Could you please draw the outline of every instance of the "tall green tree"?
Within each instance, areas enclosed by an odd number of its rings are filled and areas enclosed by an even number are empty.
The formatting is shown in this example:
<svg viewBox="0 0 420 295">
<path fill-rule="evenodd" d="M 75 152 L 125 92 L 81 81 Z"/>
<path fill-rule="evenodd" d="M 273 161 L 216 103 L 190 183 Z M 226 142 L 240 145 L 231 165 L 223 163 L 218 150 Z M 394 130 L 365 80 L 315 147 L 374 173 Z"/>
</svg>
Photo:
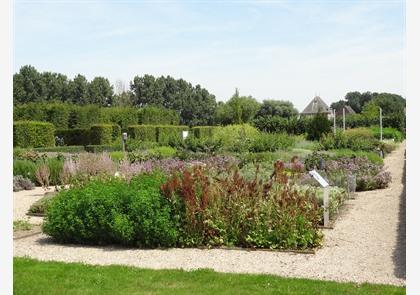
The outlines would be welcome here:
<svg viewBox="0 0 420 295">
<path fill-rule="evenodd" d="M 19 103 L 38 102 L 43 100 L 44 95 L 46 86 L 45 85 L 41 75 L 32 65 L 27 65 L 20 68 L 19 73 L 14 74 L 13 81 L 13 90 L 14 104 Z"/>
<path fill-rule="evenodd" d="M 42 101 L 65 101 L 67 97 L 68 93 L 68 80 L 66 76 L 62 74 L 50 72 L 44 72 L 41 74 L 44 86 L 45 86 L 42 97 Z"/>
<path fill-rule="evenodd" d="M 378 106 L 381 107 L 384 114 L 401 113 L 405 113 L 406 104 L 406 100 L 402 97 L 400 95 L 388 93 L 375 93 L 372 98 L 372 102 Z"/>
<path fill-rule="evenodd" d="M 68 89 L 68 95 L 66 100 L 71 103 L 77 104 L 81 105 L 88 104 L 90 99 L 89 96 L 89 85 L 88 81 L 84 75 L 78 74 L 74 79 L 69 82 Z"/>
<path fill-rule="evenodd" d="M 169 76 L 163 76 L 156 78 L 151 75 L 145 75 L 142 77 L 136 76 L 130 84 L 130 88 L 133 93 L 133 101 L 135 105 L 140 107 L 147 106 L 157 106 L 175 110 L 180 116 L 182 124 L 193 125 L 207 125 L 212 123 L 213 118 L 216 107 L 216 101 L 215 96 L 210 93 L 199 85 L 194 86 L 181 78 L 177 80 Z"/>
<path fill-rule="evenodd" d="M 251 96 L 240 96 L 237 88 L 232 97 L 224 104 L 219 104 L 219 105 L 216 111 L 216 122 L 223 125 L 228 124 L 236 124 L 249 123 L 253 119 L 260 109 L 261 105 L 257 101 L 256 99 Z"/>
<path fill-rule="evenodd" d="M 261 106 L 261 107 L 256 115 L 256 117 L 274 116 L 277 116 L 285 118 L 289 118 L 294 117 L 298 115 L 298 110 L 294 107 L 293 103 L 289 101 L 277 100 L 264 100 Z"/>
<path fill-rule="evenodd" d="M 112 105 L 113 103 L 113 97 L 114 93 L 113 91 L 113 87 L 110 83 L 109 80 L 103 77 L 96 77 L 88 84 L 89 94 L 89 103 L 104 106 Z"/>
</svg>

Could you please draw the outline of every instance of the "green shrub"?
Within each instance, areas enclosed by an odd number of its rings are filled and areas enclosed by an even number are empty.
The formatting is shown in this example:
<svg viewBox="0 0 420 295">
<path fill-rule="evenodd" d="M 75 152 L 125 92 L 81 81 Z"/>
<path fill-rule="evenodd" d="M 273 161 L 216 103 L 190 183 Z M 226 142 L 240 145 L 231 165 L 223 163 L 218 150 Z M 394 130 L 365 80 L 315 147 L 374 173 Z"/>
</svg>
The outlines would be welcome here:
<svg viewBox="0 0 420 295">
<path fill-rule="evenodd" d="M 160 155 L 160 158 L 167 158 L 174 157 L 177 151 L 177 150 L 169 146 L 158 146 L 160 147 L 155 147 L 148 150 L 148 151 L 152 153 L 156 153 Z"/>
<path fill-rule="evenodd" d="M 259 131 L 254 127 L 248 124 L 243 124 L 241 125 L 228 125 L 224 127 L 217 127 L 214 131 L 214 139 L 222 141 L 223 148 L 229 151 L 236 152 L 242 152 L 247 151 L 250 143 L 259 135 Z"/>
<path fill-rule="evenodd" d="M 128 138 L 126 142 L 126 151 L 130 152 L 132 151 L 141 150 L 145 150 L 153 148 L 158 147 L 158 143 L 157 142 L 143 141 L 136 139 Z"/>
<path fill-rule="evenodd" d="M 112 160 L 118 162 L 124 159 L 126 155 L 125 152 L 119 151 L 111 151 L 113 152 L 109 152 L 109 155 Z"/>
<path fill-rule="evenodd" d="M 379 147 L 379 140 L 375 139 L 373 131 L 367 128 L 356 128 L 354 129 L 350 129 L 345 131 L 345 136 L 347 139 L 347 147 L 353 150 L 363 150 L 370 151 L 374 150 Z"/>
<path fill-rule="evenodd" d="M 382 132 L 383 134 L 382 135 L 383 139 L 392 139 L 396 141 L 397 142 L 402 142 L 404 138 L 404 134 L 398 130 L 394 128 L 388 127 L 384 128 L 383 128 Z M 380 128 L 378 127 L 371 127 L 371 129 L 373 132 L 375 138 L 380 139 Z"/>
<path fill-rule="evenodd" d="M 290 136 L 285 133 L 261 133 L 252 140 L 249 146 L 249 151 L 258 153 L 259 152 L 273 152 L 279 149 L 286 150 L 292 148 L 295 142 L 294 137 Z"/>
<path fill-rule="evenodd" d="M 335 135 L 331 134 L 323 135 L 320 141 L 321 147 L 326 150 L 335 149 L 350 149 L 356 151 L 362 150 L 367 151 L 373 151 L 377 150 L 380 146 L 380 142 L 374 137 L 373 131 L 367 128 L 357 128 L 353 129 L 349 129 L 343 132 L 338 130 Z"/>
<path fill-rule="evenodd" d="M 37 183 L 37 178 L 36 180 L 35 172 L 37 168 L 37 166 L 33 161 L 27 160 L 14 160 L 13 163 L 13 175 L 15 176 L 20 175 L 30 180 L 35 183 Z"/>
<path fill-rule="evenodd" d="M 212 138 L 208 138 L 206 137 L 202 138 L 198 138 L 193 136 L 188 136 L 179 146 L 180 148 L 193 152 L 198 152 L 214 154 L 220 150 L 222 146 L 222 144 L 221 140 L 216 140 Z"/>
<path fill-rule="evenodd" d="M 319 140 L 323 135 L 328 133 L 331 132 L 331 123 L 325 115 L 321 114 L 316 114 L 310 121 L 307 127 L 307 139 L 310 140 Z"/>
<path fill-rule="evenodd" d="M 143 141 L 158 142 L 157 127 L 153 125 L 133 125 L 128 127 L 128 136 L 132 139 Z"/>
<path fill-rule="evenodd" d="M 215 128 L 216 127 L 210 126 L 199 126 L 191 128 L 191 132 L 193 136 L 200 139 L 211 138 L 213 137 L 213 132 Z"/>
<path fill-rule="evenodd" d="M 159 144 L 164 145 L 168 145 L 171 143 L 176 145 L 181 142 L 182 142 L 183 138 L 182 137 L 182 131 L 184 131 L 188 130 L 188 126 L 181 126 L 163 125 L 159 125 L 161 126 L 157 126 L 157 140 Z"/>
<path fill-rule="evenodd" d="M 13 123 L 13 143 L 14 147 L 23 147 L 21 148 L 30 147 L 47 147 L 55 145 L 54 127 L 51 123 L 31 121 L 19 121 Z"/>
<path fill-rule="evenodd" d="M 114 126 L 115 125 L 107 124 L 95 124 L 97 125 L 92 125 L 90 128 L 90 144 L 93 145 L 108 145 L 112 143 L 113 142 Z"/>
<path fill-rule="evenodd" d="M 119 244 L 143 247 L 166 247 L 175 245 L 178 237 L 178 232 L 175 221 L 171 216 L 169 202 L 161 196 L 159 187 L 164 179 L 160 174 L 136 176 L 128 183 L 120 179 L 113 179 L 106 181 L 91 181 L 82 187 L 61 191 L 50 203 L 43 226 L 43 231 L 59 242 L 65 242 L 87 244 Z"/>
</svg>

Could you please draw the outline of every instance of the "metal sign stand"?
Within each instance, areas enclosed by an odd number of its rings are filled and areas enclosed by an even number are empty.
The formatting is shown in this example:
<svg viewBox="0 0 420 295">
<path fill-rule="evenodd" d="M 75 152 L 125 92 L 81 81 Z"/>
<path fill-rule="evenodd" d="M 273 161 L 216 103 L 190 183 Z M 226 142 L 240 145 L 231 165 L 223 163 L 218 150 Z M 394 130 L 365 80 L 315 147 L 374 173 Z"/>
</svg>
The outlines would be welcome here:
<svg viewBox="0 0 420 295">
<path fill-rule="evenodd" d="M 329 226 L 329 209 L 328 211 L 329 205 L 329 185 L 327 181 L 316 171 L 312 170 L 308 173 L 314 178 L 318 181 L 318 182 L 323 188 L 323 206 L 324 212 L 323 216 L 324 222 L 324 226 Z"/>
</svg>

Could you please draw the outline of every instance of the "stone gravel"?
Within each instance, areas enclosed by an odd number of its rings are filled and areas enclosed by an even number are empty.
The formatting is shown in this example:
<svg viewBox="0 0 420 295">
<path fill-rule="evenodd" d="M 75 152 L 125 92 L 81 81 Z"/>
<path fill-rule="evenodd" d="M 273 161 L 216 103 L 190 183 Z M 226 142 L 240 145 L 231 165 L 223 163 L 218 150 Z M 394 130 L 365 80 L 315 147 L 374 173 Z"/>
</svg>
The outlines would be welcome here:
<svg viewBox="0 0 420 295">
<path fill-rule="evenodd" d="M 335 223 L 333 229 L 325 229 L 324 245 L 313 254 L 302 254 L 268 251 L 205 249 L 175 249 L 159 250 L 130 249 L 112 246 L 100 247 L 73 245 L 61 245 L 53 243 L 48 236 L 41 234 L 14 241 L 14 256 L 27 256 L 46 261 L 51 260 L 67 262 L 80 262 L 89 264 L 106 265 L 117 264 L 156 269 L 178 269 L 191 270 L 201 268 L 210 268 L 220 272 L 272 274 L 287 277 L 307 278 L 361 283 L 365 282 L 398 285 L 406 285 L 405 270 L 405 142 L 385 159 L 385 165 L 392 175 L 393 181 L 388 189 L 356 193 L 356 198 L 347 202 Z M 26 208 L 27 205 L 14 204 L 16 217 L 22 215 L 17 208 Z M 14 198 L 15 202 L 29 202 L 23 194 Z"/>
</svg>

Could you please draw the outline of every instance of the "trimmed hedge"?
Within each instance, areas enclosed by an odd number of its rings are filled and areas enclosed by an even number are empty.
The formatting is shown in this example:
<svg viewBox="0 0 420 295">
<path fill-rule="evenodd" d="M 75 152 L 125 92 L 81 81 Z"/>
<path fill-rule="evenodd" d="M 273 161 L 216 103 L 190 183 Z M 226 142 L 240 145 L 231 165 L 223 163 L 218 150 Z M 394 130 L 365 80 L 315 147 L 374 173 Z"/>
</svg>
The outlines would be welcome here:
<svg viewBox="0 0 420 295">
<path fill-rule="evenodd" d="M 169 145 L 169 143 L 177 143 L 182 141 L 182 131 L 185 131 L 190 129 L 188 128 L 190 127 L 181 125 L 181 126 L 166 125 L 162 125 L 160 126 L 156 126 L 157 128 L 157 140 L 159 144 L 164 145 Z"/>
<path fill-rule="evenodd" d="M 173 110 L 157 107 L 147 107 L 139 109 L 132 107 L 101 107 L 97 105 L 78 105 L 66 103 L 54 102 L 56 103 L 35 103 L 19 104 L 14 106 L 13 113 L 14 121 L 21 121 L 25 120 L 49 122 L 53 124 L 58 129 L 88 128 L 93 124 L 118 124 L 125 132 L 130 125 L 143 124 L 164 124 L 175 125 L 179 124 L 180 120 L 179 114 Z"/>
<path fill-rule="evenodd" d="M 138 117 L 138 124 L 149 125 L 161 124 L 170 125 L 178 125 L 180 122 L 180 116 L 176 111 L 152 106 L 148 106 L 143 108 L 139 110 Z"/>
<path fill-rule="evenodd" d="M 71 146 L 78 145 L 88 145 L 90 142 L 90 129 L 80 128 L 77 128 L 73 129 L 64 129 L 56 130 L 55 135 L 60 138 L 63 138 L 64 144 L 65 145 Z"/>
<path fill-rule="evenodd" d="M 91 126 L 90 131 L 90 143 L 94 145 L 105 145 L 110 144 L 113 142 L 115 129 L 114 125 L 108 124 L 96 124 Z"/>
<path fill-rule="evenodd" d="M 197 138 L 202 139 L 212 138 L 213 136 L 214 131 L 215 127 L 211 126 L 196 126 L 198 127 L 193 127 L 191 130 L 192 134 Z"/>
<path fill-rule="evenodd" d="M 46 147 L 55 146 L 55 139 L 54 135 L 55 129 L 53 124 L 45 122 L 29 121 L 19 121 L 13 123 L 13 143 L 14 147 Z"/>
<path fill-rule="evenodd" d="M 84 148 L 86 152 L 97 153 L 105 152 L 120 151 L 122 150 L 122 145 L 88 145 L 84 147 Z"/>
<path fill-rule="evenodd" d="M 152 125 L 133 125 L 128 127 L 128 135 L 133 139 L 137 140 L 153 142 L 157 142 L 157 130 L 156 126 Z"/>
<path fill-rule="evenodd" d="M 85 151 L 85 147 L 81 145 L 75 145 L 73 146 L 58 146 L 54 147 L 38 148 L 34 148 L 31 150 L 38 152 L 51 152 L 70 153 L 77 153 Z"/>
</svg>

